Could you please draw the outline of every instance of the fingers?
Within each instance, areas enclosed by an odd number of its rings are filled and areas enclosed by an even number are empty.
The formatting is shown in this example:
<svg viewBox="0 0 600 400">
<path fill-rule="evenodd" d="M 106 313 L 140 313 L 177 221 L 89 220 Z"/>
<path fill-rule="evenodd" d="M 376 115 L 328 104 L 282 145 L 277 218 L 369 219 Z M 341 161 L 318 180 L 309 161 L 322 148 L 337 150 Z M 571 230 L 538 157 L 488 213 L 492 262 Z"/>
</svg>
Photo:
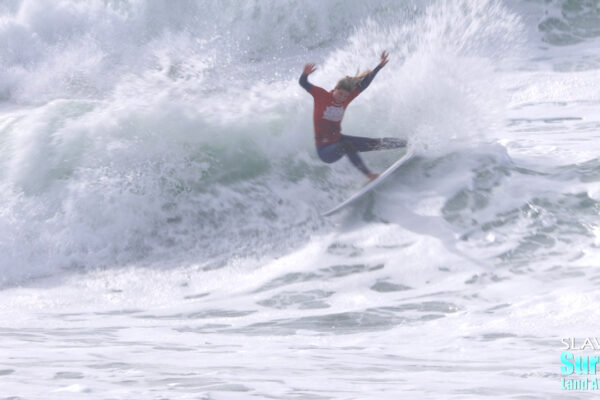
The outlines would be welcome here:
<svg viewBox="0 0 600 400">
<path fill-rule="evenodd" d="M 388 53 L 387 51 L 383 51 L 380 56 L 381 60 L 380 65 L 383 66 L 387 64 L 389 60 L 388 59 L 389 54 Z"/>
<path fill-rule="evenodd" d="M 303 73 L 307 74 L 308 75 L 312 73 L 316 70 L 315 64 L 313 63 L 309 63 L 304 66 Z"/>
</svg>

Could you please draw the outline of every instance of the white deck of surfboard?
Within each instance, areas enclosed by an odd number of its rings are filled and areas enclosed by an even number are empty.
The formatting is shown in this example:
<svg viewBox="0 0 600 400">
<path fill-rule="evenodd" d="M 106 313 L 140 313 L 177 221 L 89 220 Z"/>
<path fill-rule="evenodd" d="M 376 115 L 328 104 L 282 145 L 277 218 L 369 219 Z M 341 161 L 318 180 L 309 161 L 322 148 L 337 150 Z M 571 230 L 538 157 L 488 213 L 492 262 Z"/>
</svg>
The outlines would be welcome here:
<svg viewBox="0 0 600 400">
<path fill-rule="evenodd" d="M 368 183 L 355 193 L 347 199 L 341 203 L 320 215 L 324 216 L 328 216 L 333 214 L 340 210 L 349 204 L 355 201 L 361 197 L 379 184 L 395 171 L 398 168 L 411 158 L 413 156 L 412 152 L 407 152 L 406 154 L 380 174 L 378 178 Z"/>
</svg>

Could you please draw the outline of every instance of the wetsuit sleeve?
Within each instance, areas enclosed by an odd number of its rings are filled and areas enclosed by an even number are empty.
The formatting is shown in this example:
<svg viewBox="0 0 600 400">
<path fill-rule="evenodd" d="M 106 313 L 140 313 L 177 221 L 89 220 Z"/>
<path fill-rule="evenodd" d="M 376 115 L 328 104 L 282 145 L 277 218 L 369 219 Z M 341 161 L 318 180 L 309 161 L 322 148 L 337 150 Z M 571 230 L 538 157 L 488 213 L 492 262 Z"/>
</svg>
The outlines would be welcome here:
<svg viewBox="0 0 600 400">
<path fill-rule="evenodd" d="M 359 88 L 361 92 L 367 88 L 370 84 L 376 75 L 382 67 L 383 66 L 379 65 L 374 69 L 368 74 L 367 74 L 359 84 Z"/>
<path fill-rule="evenodd" d="M 326 97 L 328 93 L 325 89 L 322 88 L 312 84 L 308 81 L 307 76 L 306 74 L 302 74 L 299 80 L 299 84 L 312 95 L 316 99 L 317 97 L 320 98 Z"/>
<path fill-rule="evenodd" d="M 313 85 L 312 84 L 308 82 L 308 75 L 303 73 L 300 78 L 299 80 L 299 84 L 308 92 L 310 93 L 310 92 L 313 87 Z"/>
<path fill-rule="evenodd" d="M 358 86 L 350 95 L 346 101 L 346 105 L 348 104 L 355 98 L 365 89 L 369 86 L 371 82 L 382 67 L 383 66 L 379 65 L 374 69 L 362 79 Z"/>
</svg>

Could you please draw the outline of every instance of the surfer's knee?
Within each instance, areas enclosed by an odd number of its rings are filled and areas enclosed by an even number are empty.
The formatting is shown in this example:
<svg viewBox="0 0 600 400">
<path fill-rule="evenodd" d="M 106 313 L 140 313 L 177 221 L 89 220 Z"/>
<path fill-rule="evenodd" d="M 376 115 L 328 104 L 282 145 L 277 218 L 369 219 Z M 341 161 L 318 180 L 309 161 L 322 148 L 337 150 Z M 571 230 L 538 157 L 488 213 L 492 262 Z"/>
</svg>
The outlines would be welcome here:
<svg viewBox="0 0 600 400">
<path fill-rule="evenodd" d="M 339 158 L 337 159 L 328 158 L 324 157 L 319 157 L 321 160 L 322 161 L 328 164 L 331 164 L 337 161 L 338 159 L 339 161 Z"/>
<path fill-rule="evenodd" d="M 321 147 L 317 147 L 317 153 L 320 159 L 324 162 L 329 164 L 333 163 L 337 161 L 342 157 L 344 153 L 338 149 L 337 149 L 335 145 L 328 145 Z"/>
</svg>

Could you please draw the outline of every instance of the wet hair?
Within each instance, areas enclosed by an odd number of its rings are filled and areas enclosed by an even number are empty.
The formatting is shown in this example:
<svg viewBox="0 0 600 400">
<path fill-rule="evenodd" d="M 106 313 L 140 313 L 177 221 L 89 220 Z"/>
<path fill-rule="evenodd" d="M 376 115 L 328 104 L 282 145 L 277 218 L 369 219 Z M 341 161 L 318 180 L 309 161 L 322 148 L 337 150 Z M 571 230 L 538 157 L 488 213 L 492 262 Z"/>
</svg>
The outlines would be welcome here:
<svg viewBox="0 0 600 400">
<path fill-rule="evenodd" d="M 369 69 L 355 76 L 347 76 L 339 80 L 334 89 L 340 89 L 345 90 L 349 92 L 353 92 L 358 86 L 365 76 L 372 72 Z"/>
</svg>

